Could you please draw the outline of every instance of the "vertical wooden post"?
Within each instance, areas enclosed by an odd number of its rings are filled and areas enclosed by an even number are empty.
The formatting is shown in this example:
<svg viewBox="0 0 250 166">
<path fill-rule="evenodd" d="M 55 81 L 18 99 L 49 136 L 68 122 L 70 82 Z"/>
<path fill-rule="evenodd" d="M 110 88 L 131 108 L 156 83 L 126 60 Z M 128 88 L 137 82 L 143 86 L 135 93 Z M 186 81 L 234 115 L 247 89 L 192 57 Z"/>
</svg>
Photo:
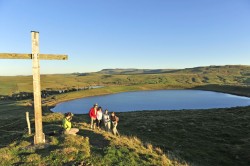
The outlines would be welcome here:
<svg viewBox="0 0 250 166">
<path fill-rule="evenodd" d="M 33 77 L 33 84 L 34 104 L 35 125 L 35 129 L 34 144 L 46 143 L 45 142 L 45 136 L 43 132 L 42 123 L 42 116 L 41 97 L 40 76 L 40 68 L 39 61 L 40 59 L 53 60 L 67 60 L 68 56 L 67 55 L 57 54 L 40 54 L 39 51 L 39 32 L 33 31 L 31 31 L 32 47 L 32 54 L 28 54 L 10 53 L 0 53 L 0 59 L 32 59 L 33 69 L 32 67 Z"/>
<path fill-rule="evenodd" d="M 41 100 L 41 96 L 40 77 L 40 73 L 39 54 L 39 32 L 32 31 L 31 33 L 32 39 L 32 59 L 33 69 L 32 67 L 33 75 L 33 86 L 34 102 L 34 106 L 35 124 L 35 129 L 34 144 L 45 143 L 45 136 L 43 132 L 42 123 L 42 115 Z"/>
<path fill-rule="evenodd" d="M 28 129 L 28 134 L 31 135 L 30 121 L 29 118 L 29 112 L 26 112 L 26 118 Z"/>
</svg>

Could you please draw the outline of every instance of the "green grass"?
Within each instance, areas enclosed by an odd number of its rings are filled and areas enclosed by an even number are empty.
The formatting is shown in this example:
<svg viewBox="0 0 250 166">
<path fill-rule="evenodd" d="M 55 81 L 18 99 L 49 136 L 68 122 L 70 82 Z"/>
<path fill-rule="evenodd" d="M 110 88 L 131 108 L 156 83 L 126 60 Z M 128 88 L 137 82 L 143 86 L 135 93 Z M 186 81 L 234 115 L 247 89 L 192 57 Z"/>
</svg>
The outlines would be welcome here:
<svg viewBox="0 0 250 166">
<path fill-rule="evenodd" d="M 46 145 L 33 146 L 33 135 L 28 137 L 25 116 L 27 110 L 30 114 L 32 133 L 34 133 L 34 118 L 31 100 L 15 101 L 0 101 L 0 165 L 81 165 L 184 165 L 188 163 L 192 165 L 249 165 L 250 134 L 250 107 L 241 107 L 224 109 L 169 111 L 154 111 L 119 113 L 120 121 L 118 128 L 123 137 L 118 138 L 109 133 L 101 131 L 90 131 L 87 123 L 89 122 L 88 115 L 74 115 L 74 125 L 80 128 L 79 136 L 72 136 L 66 137 L 58 134 L 49 136 L 53 132 L 57 133 L 60 128 L 62 114 L 48 112 L 49 107 L 61 102 L 89 96 L 109 94 L 129 91 L 166 89 L 199 89 L 216 91 L 246 96 L 250 96 L 250 88 L 249 84 L 250 66 L 210 66 L 179 70 L 160 70 L 112 71 L 117 73 L 110 75 L 109 71 L 85 74 L 41 75 L 42 89 L 52 90 L 65 89 L 95 85 L 104 85 L 104 88 L 72 92 L 49 97 L 43 100 L 43 126 L 46 137 Z M 32 76 L 17 76 L 15 77 L 0 77 L 0 95 L 8 95 L 15 93 L 32 91 Z"/>
<path fill-rule="evenodd" d="M 249 142 L 250 134 L 250 107 L 235 107 L 237 108 L 223 109 L 199 110 L 165 111 L 148 111 L 140 112 L 118 113 L 121 120 L 119 127 L 121 133 L 128 135 L 134 135 L 141 139 L 145 142 L 149 142 L 155 146 L 161 147 L 166 152 L 171 151 L 178 155 L 182 158 L 189 162 L 199 165 L 250 165 L 250 140 Z"/>
<path fill-rule="evenodd" d="M 213 84 L 221 85 L 242 86 L 249 86 L 250 72 L 250 66 L 212 66 L 208 67 L 201 67 L 188 69 L 178 70 L 152 70 L 155 72 L 149 72 L 150 74 L 144 74 L 148 72 L 146 69 L 145 72 L 138 73 L 138 69 L 133 72 L 125 72 L 128 70 L 120 70 L 112 72 L 116 74 L 106 74 L 110 72 L 100 72 L 84 74 L 69 74 L 41 75 L 41 86 L 42 90 L 65 90 L 75 88 L 81 88 L 93 85 L 116 86 L 156 86 L 158 85 L 163 86 L 166 88 L 179 88 L 180 86 L 188 88 Z M 14 93 L 27 92 L 32 92 L 32 76 L 0 76 L 0 95 L 7 95 L 11 96 L 13 92 Z"/>
<path fill-rule="evenodd" d="M 76 115 L 74 118 L 74 125 L 80 128 L 79 137 L 64 137 L 59 135 L 49 136 L 48 133 L 59 130 L 63 115 L 59 113 L 50 113 L 44 110 L 43 123 L 47 141 L 46 147 L 34 147 L 32 144 L 33 140 L 33 136 L 27 136 L 26 132 L 25 111 L 30 111 L 32 108 L 20 103 L 5 103 L 5 106 L 1 105 L 0 109 L 1 117 L 0 126 L 12 123 L 15 118 L 24 118 L 17 124 L 12 124 L 3 128 L 8 131 L 17 131 L 22 132 L 12 136 L 12 133 L 2 133 L 1 138 L 2 149 L 0 147 L 0 165 L 9 165 L 13 164 L 24 165 L 34 165 L 38 164 L 51 165 L 75 164 L 83 162 L 86 164 L 95 163 L 98 161 L 99 165 L 153 165 L 179 165 L 189 163 L 192 165 L 249 165 L 249 150 L 250 146 L 249 141 L 250 126 L 249 122 L 250 118 L 250 107 L 241 107 L 226 109 L 196 110 L 170 111 L 153 111 L 118 113 L 120 120 L 118 128 L 123 137 L 119 138 L 115 137 L 111 134 L 100 131 L 92 131 L 88 129 L 88 115 Z M 32 126 L 34 127 L 33 116 L 31 111 Z M 33 128 L 32 133 L 35 133 Z"/>
<path fill-rule="evenodd" d="M 174 157 L 174 155 L 168 157 L 158 148 L 151 146 L 147 146 L 137 138 L 124 136 L 118 137 L 113 136 L 113 134 L 102 131 L 93 131 L 89 129 L 88 120 L 79 115 L 74 117 L 73 125 L 79 128 L 81 132 L 76 136 L 70 136 L 60 135 L 58 132 L 60 129 L 63 114 L 49 112 L 45 107 L 43 111 L 43 129 L 46 136 L 46 144 L 42 145 L 33 145 L 33 135 L 27 135 L 27 130 L 25 116 L 25 111 L 30 111 L 32 133 L 34 133 L 34 119 L 31 107 L 21 102 L 1 102 L 0 107 L 1 118 L 0 122 L 0 126 L 2 129 L 0 139 L 1 143 L 0 152 L 0 165 L 6 166 L 13 165 L 53 165 L 57 166 L 64 165 L 93 165 L 142 165 L 185 165 L 185 162 L 181 162 Z M 12 123 L 16 121 L 18 123 Z"/>
<path fill-rule="evenodd" d="M 242 165 L 250 165 L 250 150 L 249 152 L 250 144 L 250 107 L 234 107 L 236 108 L 220 109 L 198 110 L 164 111 L 143 111 L 121 113 L 117 113 L 120 120 L 118 127 L 119 132 L 127 136 L 139 138 L 145 144 L 153 145 L 153 147 L 158 147 L 163 150 L 167 154 L 174 154 L 175 157 L 179 158 L 179 161 L 183 160 L 192 165 L 202 165 L 206 166 L 215 165 L 223 165 L 227 166 Z M 82 115 L 80 116 L 84 121 L 88 121 L 88 115 Z"/>
<path fill-rule="evenodd" d="M 14 142 L 8 146 L 0 149 L 1 158 L 0 163 L 2 165 L 51 165 L 58 166 L 58 165 L 74 163 L 77 161 L 81 161 L 86 159 L 90 157 L 90 146 L 87 138 L 84 138 L 80 136 L 66 136 L 64 137 L 60 136 L 55 137 L 48 137 L 48 143 L 44 145 L 35 146 L 31 144 L 30 138 L 23 138 L 20 140 Z"/>
</svg>

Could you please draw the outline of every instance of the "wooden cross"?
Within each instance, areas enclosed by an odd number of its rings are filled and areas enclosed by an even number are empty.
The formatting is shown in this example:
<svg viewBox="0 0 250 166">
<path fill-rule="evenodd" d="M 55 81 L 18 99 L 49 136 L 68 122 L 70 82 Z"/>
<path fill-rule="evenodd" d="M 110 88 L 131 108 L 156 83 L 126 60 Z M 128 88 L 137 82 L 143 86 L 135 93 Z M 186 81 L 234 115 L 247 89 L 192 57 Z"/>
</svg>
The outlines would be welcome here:
<svg viewBox="0 0 250 166">
<path fill-rule="evenodd" d="M 45 54 L 39 54 L 39 32 L 33 31 L 31 31 L 32 45 L 32 54 L 28 54 L 8 53 L 0 53 L 0 59 L 32 59 L 32 63 L 33 67 L 32 66 L 33 78 L 33 84 L 34 104 L 35 125 L 35 129 L 34 144 L 46 143 L 45 142 L 45 136 L 43 132 L 42 121 L 42 117 L 41 96 L 40 75 L 40 66 L 39 61 L 40 59 L 49 60 L 67 60 L 69 56 L 65 55 L 61 55 Z"/>
</svg>

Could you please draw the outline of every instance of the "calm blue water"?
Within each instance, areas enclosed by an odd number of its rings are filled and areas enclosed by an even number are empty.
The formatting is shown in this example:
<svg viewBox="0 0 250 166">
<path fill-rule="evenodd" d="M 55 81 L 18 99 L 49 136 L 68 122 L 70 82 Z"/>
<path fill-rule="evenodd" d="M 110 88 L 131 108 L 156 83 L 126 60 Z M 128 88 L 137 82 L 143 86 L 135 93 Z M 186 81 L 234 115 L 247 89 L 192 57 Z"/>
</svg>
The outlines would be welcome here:
<svg viewBox="0 0 250 166">
<path fill-rule="evenodd" d="M 170 110 L 193 109 L 222 108 L 240 106 L 246 106 L 250 105 L 250 98 L 246 97 L 242 97 L 228 94 L 213 92 L 209 91 L 193 90 L 157 90 L 153 91 L 147 91 L 127 92 L 115 94 L 99 96 L 85 98 L 73 100 L 58 104 L 52 111 L 65 113 L 66 112 L 72 112 L 76 114 L 80 114 L 87 113 L 94 103 L 98 103 L 103 109 L 107 109 L 110 111 L 118 112 L 122 112 L 142 110 Z"/>
</svg>

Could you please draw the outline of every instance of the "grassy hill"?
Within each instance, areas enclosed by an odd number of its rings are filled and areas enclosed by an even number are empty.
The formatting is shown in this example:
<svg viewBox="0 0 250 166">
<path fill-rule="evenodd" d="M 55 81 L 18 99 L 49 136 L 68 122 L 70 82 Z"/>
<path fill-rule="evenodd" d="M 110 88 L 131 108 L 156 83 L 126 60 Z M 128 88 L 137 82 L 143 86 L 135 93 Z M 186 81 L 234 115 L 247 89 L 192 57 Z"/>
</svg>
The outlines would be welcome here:
<svg viewBox="0 0 250 166">
<path fill-rule="evenodd" d="M 46 138 L 46 143 L 43 145 L 33 145 L 33 135 L 28 135 L 27 132 L 25 117 L 25 111 L 30 112 L 32 132 L 34 134 L 34 115 L 31 107 L 23 102 L 10 102 L 6 103 L 0 102 L 0 129 L 1 133 L 0 140 L 0 166 L 19 165 L 50 165 L 55 166 L 66 165 L 70 166 L 73 165 L 88 166 L 95 165 L 99 166 L 106 165 L 125 165 L 134 166 L 139 165 L 143 166 L 156 165 L 168 166 L 175 165 L 186 165 L 186 162 L 182 161 L 170 152 L 168 156 L 160 148 L 148 143 L 142 141 L 138 138 L 134 136 L 129 136 L 123 135 L 120 137 L 116 137 L 112 134 L 104 131 L 92 130 L 89 129 L 88 120 L 85 115 L 76 115 L 73 119 L 73 125 L 81 130 L 79 131 L 78 136 L 69 135 L 69 136 L 59 134 L 63 114 L 49 112 L 45 107 L 43 111 L 43 127 Z"/>
<path fill-rule="evenodd" d="M 153 111 L 139 112 L 119 113 L 121 121 L 120 130 L 127 135 L 133 135 L 146 142 L 148 142 L 155 146 L 159 147 L 166 152 L 170 151 L 189 162 L 195 165 L 201 165 L 205 166 L 218 165 L 232 166 L 237 165 L 250 165 L 250 139 L 250 107 L 238 108 L 222 109 L 200 110 L 167 111 Z"/>
<path fill-rule="evenodd" d="M 250 119 L 250 107 L 240 107 L 225 109 L 195 110 L 169 111 L 153 111 L 118 113 L 120 120 L 118 127 L 121 137 L 116 137 L 109 133 L 97 130 L 93 131 L 89 129 L 89 119 L 87 114 L 83 115 L 75 115 L 73 119 L 74 126 L 80 129 L 79 136 L 65 136 L 58 133 L 63 115 L 59 113 L 50 113 L 45 106 L 43 112 L 43 126 L 46 137 L 46 144 L 33 146 L 33 135 L 27 135 L 27 130 L 25 118 L 25 111 L 30 112 L 32 132 L 34 134 L 34 117 L 32 107 L 23 101 L 21 102 L 0 102 L 0 129 L 1 133 L 0 140 L 0 165 L 60 165 L 144 165 L 162 165 L 166 166 L 171 165 L 222 165 L 229 166 L 250 164 L 249 155 L 250 144 L 249 139 L 250 127 L 249 123 Z"/>
<path fill-rule="evenodd" d="M 172 71 L 174 71 L 174 69 L 104 69 L 100 71 L 97 73 L 105 74 L 109 74 L 113 75 L 114 74 L 119 75 L 117 74 L 122 75 L 138 74 L 157 74 L 166 73 Z"/>
<path fill-rule="evenodd" d="M 225 66 L 212 66 L 198 67 L 182 69 L 104 69 L 98 72 L 98 73 L 105 74 L 117 74 L 121 75 L 124 74 L 128 75 L 137 74 L 153 74 L 172 73 L 183 73 L 204 74 L 216 74 L 235 75 L 250 75 L 250 71 L 249 66 L 237 65 L 227 65 Z"/>
<path fill-rule="evenodd" d="M 199 86 L 203 86 L 212 84 L 221 85 L 244 86 L 250 86 L 250 66 L 210 66 L 208 67 L 200 67 L 187 69 L 177 70 L 165 70 L 163 69 L 155 70 L 119 69 L 109 69 L 103 70 L 99 72 L 93 73 L 83 73 L 52 75 L 41 75 L 41 84 L 42 90 L 55 90 L 80 89 L 86 87 L 95 85 L 112 86 L 127 86 L 140 85 L 169 88 L 190 88 Z M 12 95 L 13 93 L 28 92 L 32 92 L 32 76 L 0 76 L 0 95 Z"/>
<path fill-rule="evenodd" d="M 51 113 L 48 108 L 60 102 L 73 99 L 89 96 L 140 90 L 165 89 L 179 89 L 192 88 L 217 91 L 246 96 L 250 96 L 250 66 L 209 66 L 178 70 L 138 70 L 134 69 L 124 70 L 119 69 L 106 70 L 94 73 L 81 73 L 54 75 L 41 75 L 42 90 L 57 90 L 87 87 L 95 85 L 103 85 L 103 88 L 76 91 L 47 97 L 43 99 L 43 123 L 46 136 L 46 145 L 33 146 L 33 135 L 27 135 L 25 116 L 26 111 L 30 112 L 32 130 L 34 134 L 34 117 L 30 99 L 18 101 L 8 100 L 0 102 L 0 165 L 119 165 L 239 165 L 250 165 L 249 154 L 250 112 L 250 107 L 241 107 L 224 109 L 169 111 L 154 111 L 119 113 L 120 121 L 118 128 L 122 136 L 116 137 L 109 133 L 89 130 L 89 122 L 88 115 L 74 115 L 74 126 L 80 128 L 79 136 L 62 136 L 58 132 L 63 115 L 58 113 Z M 16 76 L 10 77 L 0 76 L 0 95 L 10 95 L 21 92 L 32 92 L 32 76 Z"/>
</svg>

